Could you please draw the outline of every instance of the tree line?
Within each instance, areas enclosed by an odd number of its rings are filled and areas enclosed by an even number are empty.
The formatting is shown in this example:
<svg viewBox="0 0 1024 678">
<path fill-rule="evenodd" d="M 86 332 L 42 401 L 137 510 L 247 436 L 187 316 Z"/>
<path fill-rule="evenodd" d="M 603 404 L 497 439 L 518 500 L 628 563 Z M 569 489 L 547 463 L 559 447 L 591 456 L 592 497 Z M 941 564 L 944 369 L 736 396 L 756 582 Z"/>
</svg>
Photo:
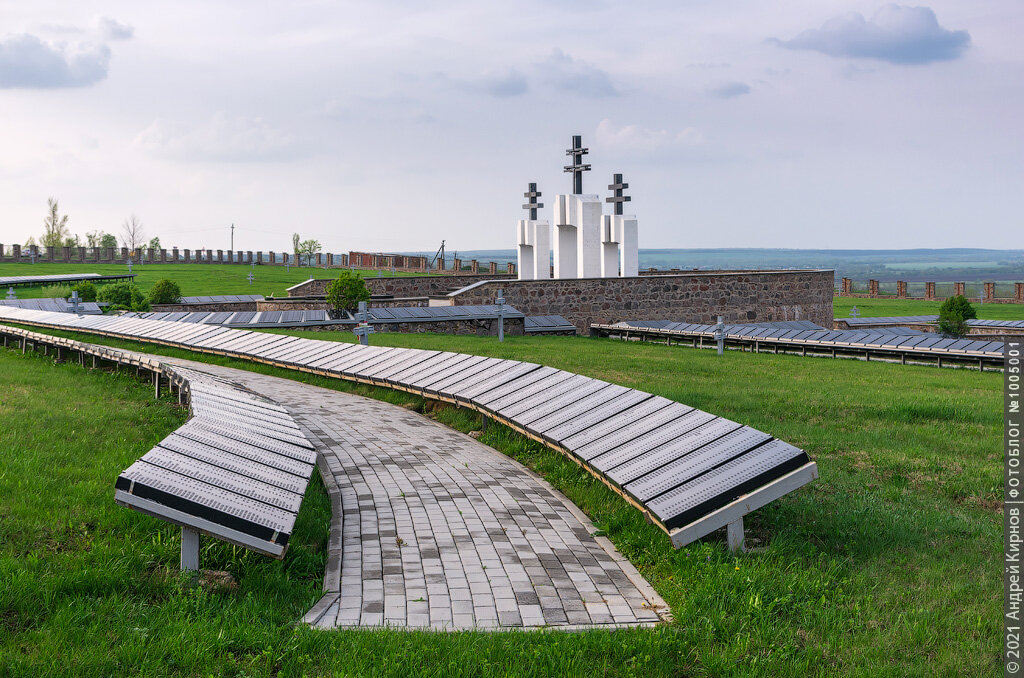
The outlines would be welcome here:
<svg viewBox="0 0 1024 678">
<path fill-rule="evenodd" d="M 68 223 L 69 215 L 60 213 L 58 201 L 51 196 L 48 200 L 47 214 L 44 219 L 43 230 L 38 242 L 34 236 L 25 241 L 25 247 L 38 246 L 49 248 L 69 247 L 116 248 L 119 243 L 116 235 L 100 230 L 86 232 L 83 239 L 80 235 L 71 233 Z M 160 238 L 155 236 L 146 243 L 143 222 L 133 214 L 122 222 L 120 238 L 121 245 L 134 252 L 144 247 L 155 249 L 161 249 Z"/>
</svg>

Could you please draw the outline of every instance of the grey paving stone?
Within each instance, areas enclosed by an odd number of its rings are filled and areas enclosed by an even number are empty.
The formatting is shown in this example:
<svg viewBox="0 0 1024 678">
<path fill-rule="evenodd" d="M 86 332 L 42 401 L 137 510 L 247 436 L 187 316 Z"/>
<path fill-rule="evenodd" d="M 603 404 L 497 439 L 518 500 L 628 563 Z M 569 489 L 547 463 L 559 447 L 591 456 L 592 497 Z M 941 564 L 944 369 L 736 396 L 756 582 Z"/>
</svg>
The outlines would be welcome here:
<svg viewBox="0 0 1024 678">
<path fill-rule="evenodd" d="M 655 624 L 661 619 L 654 609 L 668 610 L 651 588 L 606 540 L 601 544 L 592 535 L 595 529 L 569 501 L 520 464 L 473 439 L 401 407 L 279 378 L 217 366 L 174 360 L 184 366 L 233 381 L 269 396 L 286 409 L 317 449 L 319 466 L 332 500 L 332 532 L 329 540 L 325 592 L 336 597 L 314 625 L 322 627 L 382 626 L 447 630 L 476 628 Z"/>
</svg>

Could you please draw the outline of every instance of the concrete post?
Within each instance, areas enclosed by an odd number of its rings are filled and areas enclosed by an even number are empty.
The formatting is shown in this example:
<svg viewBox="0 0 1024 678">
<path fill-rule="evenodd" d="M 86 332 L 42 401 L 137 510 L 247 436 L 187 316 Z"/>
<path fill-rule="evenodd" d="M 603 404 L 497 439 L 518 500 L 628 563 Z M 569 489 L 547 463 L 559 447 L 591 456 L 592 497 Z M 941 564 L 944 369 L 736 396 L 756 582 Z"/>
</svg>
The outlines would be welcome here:
<svg viewBox="0 0 1024 678">
<path fill-rule="evenodd" d="M 516 271 L 516 266 L 514 263 L 510 262 L 508 263 L 507 264 L 507 273 L 511 275 L 514 275 Z"/>
<path fill-rule="evenodd" d="M 476 260 L 471 260 L 470 265 L 472 274 L 478 274 L 479 272 L 479 262 Z"/>
<path fill-rule="evenodd" d="M 990 303 L 995 301 L 995 282 L 984 282 L 984 298 L 986 303 Z"/>
<path fill-rule="evenodd" d="M 497 263 L 495 262 L 490 262 L 489 265 L 489 273 L 492 274 L 497 274 Z"/>
<path fill-rule="evenodd" d="M 455 258 L 457 259 L 453 259 L 453 272 L 457 274 L 457 273 L 461 271 L 462 262 L 461 259 Z"/>
<path fill-rule="evenodd" d="M 870 296 L 875 297 L 879 296 L 879 284 L 877 280 L 869 280 L 869 289 L 868 291 Z"/>
<path fill-rule="evenodd" d="M 1018 282 L 1015 285 L 1015 299 L 1017 303 L 1024 303 L 1024 283 Z"/>
<path fill-rule="evenodd" d="M 20 260 L 21 254 L 21 246 L 18 244 L 13 244 L 12 247 L 12 254 L 15 260 Z"/>
<path fill-rule="evenodd" d="M 852 296 L 852 280 L 847 277 L 843 277 L 841 281 L 841 296 Z"/>
<path fill-rule="evenodd" d="M 199 532 L 195 529 L 183 526 L 181 529 L 181 549 L 180 562 L 181 570 L 186 571 L 197 571 L 199 567 Z"/>
<path fill-rule="evenodd" d="M 907 285 L 906 281 L 897 281 L 897 298 L 907 298 Z"/>
<path fill-rule="evenodd" d="M 935 300 L 936 296 L 936 286 L 935 282 L 925 282 L 925 300 Z"/>
<path fill-rule="evenodd" d="M 966 282 L 956 282 L 954 288 L 954 296 L 964 296 L 965 294 Z"/>
</svg>

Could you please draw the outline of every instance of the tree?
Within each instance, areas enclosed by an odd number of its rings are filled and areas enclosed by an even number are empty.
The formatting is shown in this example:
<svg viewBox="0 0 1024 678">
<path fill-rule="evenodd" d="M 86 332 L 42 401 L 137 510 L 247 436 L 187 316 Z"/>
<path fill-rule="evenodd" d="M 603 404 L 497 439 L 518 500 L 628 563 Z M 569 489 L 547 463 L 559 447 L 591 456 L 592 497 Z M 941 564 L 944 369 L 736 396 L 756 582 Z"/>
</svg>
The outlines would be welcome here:
<svg viewBox="0 0 1024 678">
<path fill-rule="evenodd" d="M 86 234 L 86 247 L 93 248 L 100 247 L 100 241 L 103 236 L 103 232 L 99 230 L 88 232 Z"/>
<path fill-rule="evenodd" d="M 299 257 L 299 251 L 301 239 L 299 233 L 293 233 L 292 237 L 293 251 L 294 256 L 297 262 Z"/>
<path fill-rule="evenodd" d="M 370 300 L 370 293 L 361 277 L 349 271 L 343 271 L 336 280 L 332 281 L 326 288 L 326 298 L 335 312 L 347 311 L 351 312 L 357 309 L 359 302 Z"/>
<path fill-rule="evenodd" d="M 102 233 L 99 242 L 99 246 L 103 248 L 116 248 L 118 244 L 117 239 L 113 234 L 107 233 Z"/>
<path fill-rule="evenodd" d="M 37 245 L 36 241 L 34 237 L 30 236 L 26 241 L 24 244 L 24 249 L 29 249 L 29 248 Z"/>
<path fill-rule="evenodd" d="M 120 282 L 103 286 L 97 293 L 97 301 L 110 302 L 111 310 L 149 311 L 149 303 L 136 284 L 131 282 Z"/>
<path fill-rule="evenodd" d="M 300 259 L 300 261 L 304 259 L 308 265 L 312 265 L 315 255 L 320 252 L 322 248 L 320 243 L 314 239 L 309 239 L 300 242 L 298 244 L 296 256 Z"/>
<path fill-rule="evenodd" d="M 150 292 L 149 299 L 152 304 L 172 304 L 180 302 L 181 298 L 181 291 L 179 286 L 174 282 L 168 279 L 160 279 L 153 287 Z"/>
<path fill-rule="evenodd" d="M 63 244 L 63 246 L 70 247 L 80 247 L 80 237 L 77 235 L 70 235 L 65 237 Z"/>
<path fill-rule="evenodd" d="M 157 251 L 161 249 L 161 245 L 159 237 L 153 237 L 148 244 L 148 248 Z"/>
<path fill-rule="evenodd" d="M 939 315 L 938 331 L 946 337 L 962 337 L 970 333 L 966 320 L 977 318 L 975 309 L 963 295 L 957 295 L 947 299 L 940 308 Z"/>
<path fill-rule="evenodd" d="M 44 233 L 41 240 L 41 244 L 48 248 L 57 248 L 64 245 L 65 238 L 69 236 L 69 232 L 67 227 L 68 215 L 60 216 L 59 211 L 58 202 L 52 196 L 48 200 L 48 213 L 44 221 Z"/>
<path fill-rule="evenodd" d="M 86 302 L 92 302 L 96 301 L 97 295 L 97 287 L 91 282 L 85 280 L 74 285 L 71 289 L 78 292 L 79 300 Z"/>
<path fill-rule="evenodd" d="M 122 223 L 122 244 L 132 253 L 141 248 L 144 243 L 144 228 L 142 223 L 134 213 Z"/>
</svg>

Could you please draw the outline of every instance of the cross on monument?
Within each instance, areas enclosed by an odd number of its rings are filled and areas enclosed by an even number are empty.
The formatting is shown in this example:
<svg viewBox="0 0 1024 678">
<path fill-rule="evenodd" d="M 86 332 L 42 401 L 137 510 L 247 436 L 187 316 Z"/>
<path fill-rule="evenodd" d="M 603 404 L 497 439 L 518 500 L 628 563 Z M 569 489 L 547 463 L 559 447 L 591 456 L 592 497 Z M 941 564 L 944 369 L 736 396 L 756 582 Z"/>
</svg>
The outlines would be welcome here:
<svg viewBox="0 0 1024 678">
<path fill-rule="evenodd" d="M 573 174 L 573 194 L 577 195 L 582 194 L 582 173 L 591 169 L 591 164 L 583 164 L 583 156 L 589 153 L 589 149 L 582 147 L 581 135 L 574 135 L 572 138 L 572 148 L 566 150 L 566 155 L 572 156 L 572 165 L 564 166 L 564 172 Z"/>
<path fill-rule="evenodd" d="M 529 219 L 533 221 L 537 220 L 537 210 L 544 207 L 544 203 L 538 202 L 543 193 L 537 190 L 537 184 L 532 182 L 528 184 L 528 191 L 522 195 L 527 199 L 527 203 L 522 206 L 523 209 L 528 210 Z"/>
<path fill-rule="evenodd" d="M 247 276 L 250 285 L 252 285 L 254 278 L 254 272 L 250 271 Z"/>
<path fill-rule="evenodd" d="M 850 311 L 849 316 L 852 318 L 856 318 L 860 317 L 860 313 L 859 309 L 855 306 L 853 306 Z"/>
<path fill-rule="evenodd" d="M 628 183 L 623 182 L 622 178 L 622 174 L 613 174 L 613 183 L 608 185 L 608 189 L 613 191 L 613 196 L 606 199 L 606 203 L 613 203 L 613 211 L 614 215 L 623 215 L 623 203 L 631 201 L 631 197 L 624 194 L 624 189 L 630 187 Z"/>
<path fill-rule="evenodd" d="M 361 301 L 358 306 L 358 310 L 355 316 L 357 323 L 353 331 L 359 338 L 360 345 L 369 346 L 368 335 L 376 332 L 369 322 L 369 314 L 367 309 L 367 305 L 365 301 Z"/>
<path fill-rule="evenodd" d="M 17 298 L 13 286 L 9 286 L 9 287 L 6 298 L 9 300 L 13 300 Z"/>
</svg>

